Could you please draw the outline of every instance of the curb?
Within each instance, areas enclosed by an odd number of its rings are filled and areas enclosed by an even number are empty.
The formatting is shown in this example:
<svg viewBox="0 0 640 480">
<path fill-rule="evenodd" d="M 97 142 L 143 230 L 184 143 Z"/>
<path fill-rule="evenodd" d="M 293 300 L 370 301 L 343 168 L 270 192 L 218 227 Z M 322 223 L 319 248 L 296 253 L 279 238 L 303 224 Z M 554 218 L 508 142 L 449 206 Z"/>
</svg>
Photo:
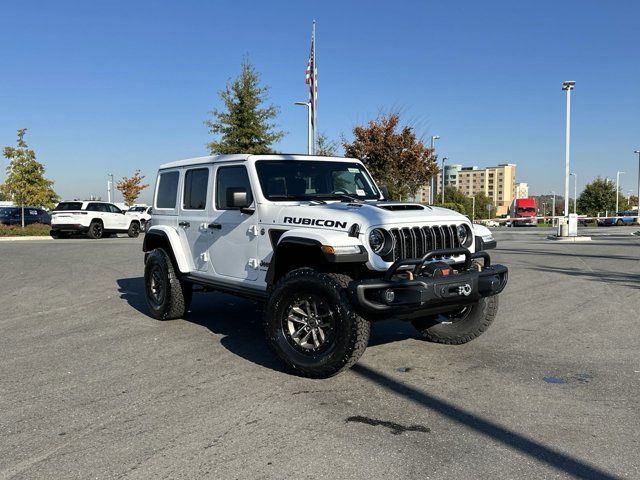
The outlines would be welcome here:
<svg viewBox="0 0 640 480">
<path fill-rule="evenodd" d="M 53 240 L 53 238 L 49 236 L 15 236 L 11 237 L 0 237 L 0 242 L 23 241 L 47 240 Z"/>
<path fill-rule="evenodd" d="M 548 238 L 546 239 L 554 241 L 561 243 L 573 243 L 588 242 L 592 240 L 590 236 L 563 237 L 559 237 L 555 235 L 550 235 L 546 237 Z"/>
</svg>

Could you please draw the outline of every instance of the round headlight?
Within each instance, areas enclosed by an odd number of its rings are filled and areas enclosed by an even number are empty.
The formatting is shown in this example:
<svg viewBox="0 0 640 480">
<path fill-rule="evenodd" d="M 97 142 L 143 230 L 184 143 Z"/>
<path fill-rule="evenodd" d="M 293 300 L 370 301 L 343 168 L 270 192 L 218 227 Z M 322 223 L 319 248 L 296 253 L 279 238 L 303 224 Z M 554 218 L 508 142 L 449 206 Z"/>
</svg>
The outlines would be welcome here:
<svg viewBox="0 0 640 480">
<path fill-rule="evenodd" d="M 378 229 L 375 229 L 370 232 L 369 239 L 369 243 L 374 253 L 379 254 L 383 251 L 385 244 L 385 236 L 382 230 Z"/>
<path fill-rule="evenodd" d="M 457 226 L 457 234 L 460 245 L 464 247 L 469 247 L 472 241 L 472 237 L 471 233 L 469 229 L 466 225 L 462 224 Z"/>
</svg>

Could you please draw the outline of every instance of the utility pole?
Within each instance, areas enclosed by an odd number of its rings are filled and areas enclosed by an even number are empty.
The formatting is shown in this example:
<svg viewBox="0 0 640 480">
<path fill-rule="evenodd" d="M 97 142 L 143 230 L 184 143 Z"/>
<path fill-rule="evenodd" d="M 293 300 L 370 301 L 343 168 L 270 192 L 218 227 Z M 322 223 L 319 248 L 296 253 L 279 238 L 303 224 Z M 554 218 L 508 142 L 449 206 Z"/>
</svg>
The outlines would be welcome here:
<svg viewBox="0 0 640 480">
<path fill-rule="evenodd" d="M 108 174 L 109 179 L 107 183 L 108 202 L 111 203 L 112 201 L 112 192 L 114 185 L 113 178 L 113 174 Z M 113 195 L 114 200 L 115 199 L 115 195 Z"/>
<path fill-rule="evenodd" d="M 564 81 L 562 85 L 562 90 L 566 92 L 566 127 L 565 150 L 565 184 L 564 195 L 565 199 L 564 212 L 564 216 L 568 219 L 569 211 L 568 199 L 569 197 L 569 186 L 570 164 L 570 132 L 571 98 L 571 92 L 574 88 L 576 81 Z"/>
<path fill-rule="evenodd" d="M 555 224 L 555 208 L 556 198 L 556 194 L 553 190 L 552 192 L 553 196 L 552 210 L 551 214 L 552 228 Z M 565 200 L 565 204 L 567 203 Z"/>
</svg>

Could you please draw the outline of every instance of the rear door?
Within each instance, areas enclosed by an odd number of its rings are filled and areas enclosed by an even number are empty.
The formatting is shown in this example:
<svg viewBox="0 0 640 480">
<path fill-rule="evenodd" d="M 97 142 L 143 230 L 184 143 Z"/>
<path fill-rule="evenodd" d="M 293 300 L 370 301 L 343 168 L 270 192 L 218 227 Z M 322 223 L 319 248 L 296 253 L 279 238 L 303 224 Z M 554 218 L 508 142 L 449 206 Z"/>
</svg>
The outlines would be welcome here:
<svg viewBox="0 0 640 480">
<path fill-rule="evenodd" d="M 207 165 L 189 168 L 184 171 L 182 194 L 178 227 L 183 230 L 196 271 L 204 272 L 210 269 L 209 256 L 209 249 L 215 238 L 208 226 L 210 222 L 212 200 L 211 189 L 211 167 Z"/>
<path fill-rule="evenodd" d="M 214 203 L 211 218 L 211 229 L 215 240 L 212 244 L 210 250 L 210 260 L 214 271 L 222 277 L 237 280 L 256 280 L 258 276 L 257 252 L 258 236 L 258 214 L 241 213 L 240 209 L 229 206 L 229 193 L 239 188 L 245 189 L 253 202 L 253 191 L 245 165 L 221 165 L 215 167 Z"/>
</svg>

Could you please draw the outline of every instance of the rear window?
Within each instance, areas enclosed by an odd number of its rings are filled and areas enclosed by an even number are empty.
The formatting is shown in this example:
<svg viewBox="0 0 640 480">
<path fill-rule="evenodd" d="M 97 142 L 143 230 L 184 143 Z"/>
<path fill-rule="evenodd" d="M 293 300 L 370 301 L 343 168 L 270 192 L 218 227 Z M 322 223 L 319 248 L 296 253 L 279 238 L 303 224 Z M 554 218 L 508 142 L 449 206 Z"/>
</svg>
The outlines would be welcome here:
<svg viewBox="0 0 640 480">
<path fill-rule="evenodd" d="M 81 210 L 82 208 L 82 202 L 60 202 L 54 209 L 54 211 L 73 210 Z"/>
<path fill-rule="evenodd" d="M 174 209 L 176 205 L 176 199 L 178 187 L 179 173 L 178 171 L 169 172 L 160 174 L 160 178 L 156 198 L 156 208 Z"/>
<path fill-rule="evenodd" d="M 208 168 L 188 170 L 186 171 L 184 184 L 184 195 L 183 208 L 193 210 L 204 210 L 206 206 L 207 193 L 209 169 Z"/>
</svg>

